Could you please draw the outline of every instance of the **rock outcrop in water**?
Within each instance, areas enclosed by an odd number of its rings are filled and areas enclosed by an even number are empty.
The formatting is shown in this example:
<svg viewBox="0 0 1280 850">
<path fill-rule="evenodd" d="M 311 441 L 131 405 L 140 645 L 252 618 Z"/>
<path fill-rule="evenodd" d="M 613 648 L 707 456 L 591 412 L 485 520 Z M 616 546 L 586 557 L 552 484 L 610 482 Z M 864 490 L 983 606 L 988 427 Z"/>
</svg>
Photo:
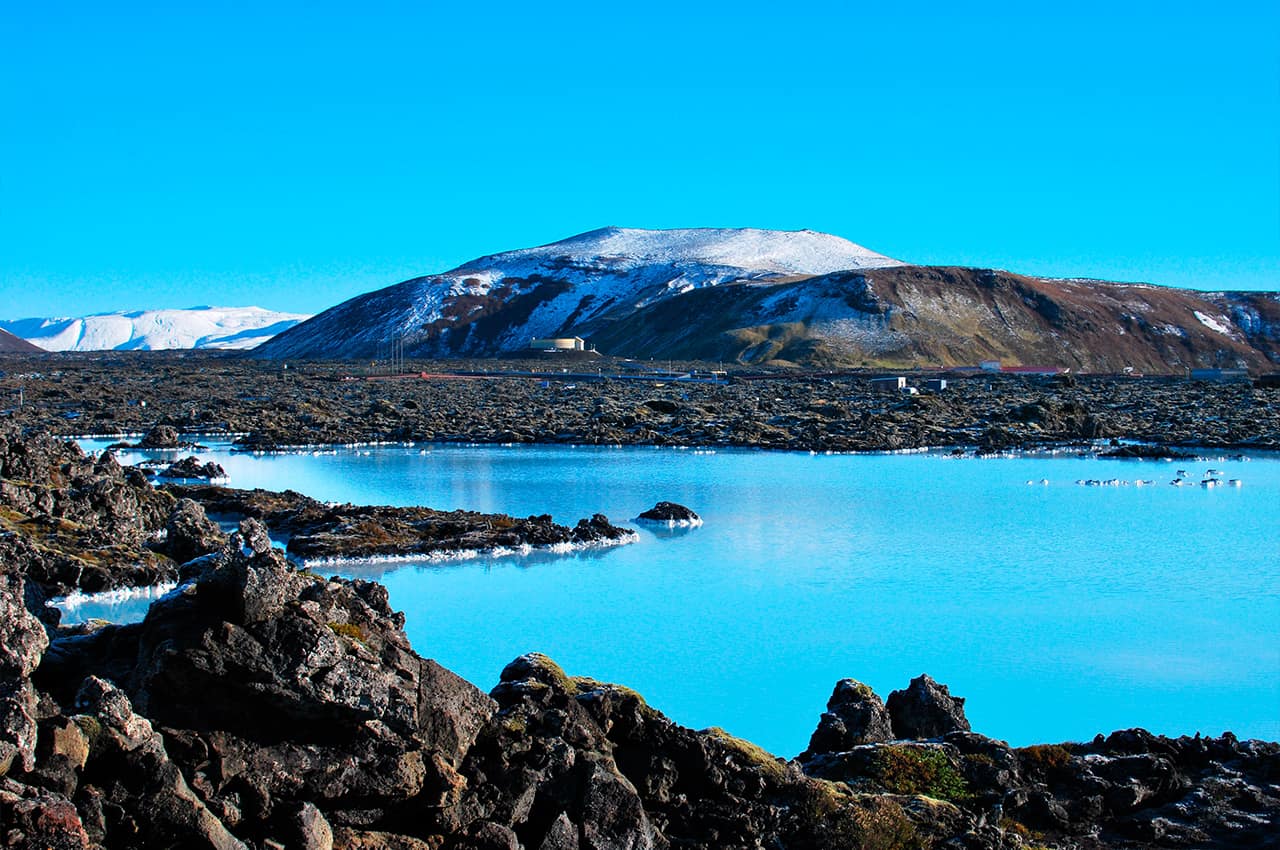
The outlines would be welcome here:
<svg viewBox="0 0 1280 850">
<path fill-rule="evenodd" d="M 655 506 L 639 514 L 637 519 L 646 522 L 667 525 L 675 527 L 692 527 L 702 525 L 702 520 L 698 514 L 686 506 L 668 501 L 659 501 Z"/>
<path fill-rule="evenodd" d="M 169 465 L 159 473 L 159 478 L 178 479 L 196 479 L 210 481 L 228 478 L 226 472 L 221 465 L 211 461 L 202 463 L 196 456 L 189 456 Z"/>
<path fill-rule="evenodd" d="M 174 493 L 196 501 L 216 515 L 260 519 L 271 532 L 288 537 L 287 552 L 303 561 L 316 562 L 386 558 L 450 556 L 469 551 L 598 546 L 630 542 L 636 537 L 633 531 L 613 525 L 602 513 L 569 527 L 553 522 L 550 514 L 521 518 L 463 510 L 441 511 L 419 507 L 362 506 L 325 504 L 292 491 L 241 490 L 212 486 L 172 487 Z"/>
<path fill-rule="evenodd" d="M 170 424 L 158 423 L 150 428 L 142 438 L 135 443 L 119 442 L 113 444 L 108 448 L 115 449 L 195 449 L 200 448 L 199 444 L 181 440 L 180 432 Z"/>
</svg>

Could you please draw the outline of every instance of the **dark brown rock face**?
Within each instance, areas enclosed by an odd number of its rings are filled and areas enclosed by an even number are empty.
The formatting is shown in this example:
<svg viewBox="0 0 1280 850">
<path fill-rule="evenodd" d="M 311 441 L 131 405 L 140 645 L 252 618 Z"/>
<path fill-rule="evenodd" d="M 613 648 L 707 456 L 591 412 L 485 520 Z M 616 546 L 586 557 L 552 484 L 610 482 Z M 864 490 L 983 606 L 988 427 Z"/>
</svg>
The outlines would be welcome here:
<svg viewBox="0 0 1280 850">
<path fill-rule="evenodd" d="M 74 705 L 82 717 L 92 718 L 93 739 L 83 778 L 88 783 L 100 783 L 108 789 L 108 798 L 124 811 L 96 825 L 106 838 L 135 843 L 143 847 L 179 846 L 211 850 L 245 850 L 245 845 L 234 837 L 225 826 L 192 791 L 178 767 L 170 758 L 163 738 L 146 719 L 135 713 L 128 697 L 110 682 L 91 676 L 83 682 Z M 117 783 L 126 787 L 111 789 Z"/>
<path fill-rule="evenodd" d="M 93 592 L 124 586 L 144 586 L 175 578 L 175 565 L 151 551 L 148 545 L 164 527 L 174 503 L 173 497 L 153 489 L 140 471 L 123 469 L 109 453 L 90 459 L 75 444 L 42 434 L 24 435 L 13 429 L 0 429 L 0 509 L 0 572 L 22 575 L 51 595 L 64 594 L 74 589 Z"/>
<path fill-rule="evenodd" d="M 1255 741 L 1240 742 L 1228 733 L 1220 738 L 1158 737 L 1137 728 L 1098 737 L 1089 744 L 1038 745 L 1020 748 L 967 731 L 955 731 L 929 741 L 896 741 L 847 747 L 836 739 L 832 749 L 812 745 L 801 762 L 808 775 L 843 783 L 864 794 L 919 794 L 956 803 L 964 814 L 944 829 L 965 847 L 1008 847 L 1039 833 L 1045 846 L 1093 848 L 1112 847 L 1271 847 L 1280 817 L 1280 797 L 1274 780 L 1280 776 L 1280 744 Z M 934 692 L 930 700 L 942 702 L 947 690 L 922 676 L 911 687 Z M 826 714 L 813 738 L 817 742 L 830 724 Z"/>
<path fill-rule="evenodd" d="M 970 726 L 963 712 L 964 698 L 952 697 L 947 686 L 939 684 L 925 673 L 911 681 L 908 689 L 890 692 L 886 707 L 891 719 L 894 737 L 902 739 L 925 738 L 934 738 L 958 731 L 969 731 Z"/>
<path fill-rule="evenodd" d="M 802 763 L 813 755 L 846 751 L 860 745 L 886 742 L 894 738 L 888 711 L 883 702 L 869 687 L 852 679 L 842 679 L 836 686 L 805 753 L 800 756 Z"/>
<path fill-rule="evenodd" d="M 191 499 L 180 499 L 170 516 L 166 526 L 167 535 L 165 545 L 166 553 L 178 563 L 184 563 L 200 556 L 220 551 L 227 547 L 227 538 L 218 525 L 208 518 L 203 508 Z"/>
<path fill-rule="evenodd" d="M 278 830 L 302 831 L 303 804 L 322 809 L 326 823 L 354 829 L 396 826 L 413 808 L 441 806 L 461 780 L 455 769 L 494 709 L 491 701 L 474 687 L 410 650 L 401 627 L 404 620 L 388 608 L 385 588 L 368 582 L 331 582 L 290 569 L 278 551 L 247 555 L 232 551 L 204 559 L 205 570 L 181 592 L 154 605 L 143 623 L 56 641 L 40 672 L 41 681 L 65 706 L 71 685 L 96 669 L 114 672 L 120 696 L 163 733 L 165 749 L 180 763 L 199 799 L 220 822 L 247 840 L 263 840 Z M 151 804 L 142 798 L 130 797 L 118 803 L 141 819 Z M 308 814 L 306 832 L 318 841 L 325 829 Z"/>
<path fill-rule="evenodd" d="M 16 765 L 20 770 L 33 770 L 36 742 L 36 695 L 29 679 L 37 666 L 48 643 L 44 625 L 25 609 L 22 578 L 11 575 L 0 575 L 0 778 Z"/>
<path fill-rule="evenodd" d="M 459 828 L 471 832 L 490 822 L 510 829 L 525 848 L 757 847 L 820 848 L 858 848 L 883 830 L 885 836 L 917 835 L 917 825 L 897 802 L 857 800 L 842 787 L 804 777 L 796 767 L 717 729 L 698 732 L 676 725 L 627 688 L 569 676 L 543 655 L 531 654 L 509 664 L 492 694 L 500 709 L 468 755 L 463 768 L 469 790 L 455 810 Z"/>
</svg>

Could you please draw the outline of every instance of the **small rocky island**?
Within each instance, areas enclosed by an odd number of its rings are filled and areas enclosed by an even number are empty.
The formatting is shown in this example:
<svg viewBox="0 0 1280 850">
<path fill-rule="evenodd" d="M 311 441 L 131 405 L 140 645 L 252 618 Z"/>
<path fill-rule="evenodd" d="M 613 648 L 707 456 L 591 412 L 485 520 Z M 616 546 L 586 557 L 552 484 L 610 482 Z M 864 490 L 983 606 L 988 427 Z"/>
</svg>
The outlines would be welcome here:
<svg viewBox="0 0 1280 850">
<path fill-rule="evenodd" d="M 838 682 L 805 752 L 789 761 L 714 728 L 698 731 L 678 726 L 628 688 L 568 674 L 542 654 L 512 660 L 488 695 L 417 652 L 380 584 L 328 578 L 294 565 L 270 541 L 273 528 L 312 539 L 322 552 L 351 552 L 363 535 L 399 545 L 449 530 L 487 544 L 478 516 L 323 505 L 301 496 L 210 487 L 155 489 L 138 470 L 122 469 L 109 454 L 87 458 L 72 444 L 10 428 L 0 431 L 0 848 L 172 848 L 348 850 L 639 850 L 643 848 L 1017 848 L 1275 847 L 1280 824 L 1280 744 L 1222 738 L 1164 738 L 1133 728 L 1086 742 L 1016 748 L 970 730 L 962 699 L 925 675 L 884 699 L 852 678 Z M 138 624 L 62 626 L 46 599 L 70 590 L 152 585 L 179 582 Z M 506 524 L 489 517 L 488 532 L 527 536 L 610 535 L 600 517 L 557 532 L 538 518 Z M 240 518 L 228 535 L 207 512 Z"/>
<path fill-rule="evenodd" d="M 647 510 L 638 515 L 637 520 L 642 522 L 671 527 L 697 527 L 703 524 L 702 518 L 695 512 L 686 506 L 668 501 L 659 501 L 654 507 Z"/>
</svg>

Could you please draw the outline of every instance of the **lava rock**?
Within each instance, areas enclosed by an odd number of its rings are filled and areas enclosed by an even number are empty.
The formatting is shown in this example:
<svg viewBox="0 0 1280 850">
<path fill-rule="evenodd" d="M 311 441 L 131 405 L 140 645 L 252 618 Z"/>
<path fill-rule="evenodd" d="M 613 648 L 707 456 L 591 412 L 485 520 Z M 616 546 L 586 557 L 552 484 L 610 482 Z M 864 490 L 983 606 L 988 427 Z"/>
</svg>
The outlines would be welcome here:
<svg viewBox="0 0 1280 850">
<path fill-rule="evenodd" d="M 1116 447 L 1100 453 L 1098 457 L 1124 459 L 1149 459 L 1188 460 L 1196 458 L 1194 454 L 1162 445 L 1129 444 Z"/>
<path fill-rule="evenodd" d="M 209 519 L 203 507 L 191 499 L 184 498 L 179 500 L 169 518 L 166 528 L 167 535 L 164 547 L 165 552 L 178 563 L 184 563 L 198 557 L 223 550 L 228 546 L 228 539 L 217 524 Z"/>
<path fill-rule="evenodd" d="M 24 584 L 20 576 L 0 575 L 0 778 L 15 767 L 27 771 L 33 770 L 37 736 L 37 700 L 30 678 L 37 667 L 48 644 L 48 638 L 42 623 L 27 611 L 24 600 Z"/>
<path fill-rule="evenodd" d="M 169 487 L 176 494 L 194 499 L 216 514 L 257 518 L 272 532 L 289 537 L 288 553 L 307 562 L 456 554 L 465 551 L 528 547 L 543 548 L 565 545 L 606 545 L 630 542 L 637 538 L 633 530 L 612 525 L 606 516 L 597 514 L 572 528 L 555 523 L 548 514 L 521 518 L 470 511 L 441 511 L 423 507 L 328 505 L 294 492 L 251 491 L 212 486 Z"/>
<path fill-rule="evenodd" d="M 232 541 L 234 547 L 242 550 L 246 554 L 262 554 L 272 548 L 272 544 L 268 529 L 261 521 L 251 518 L 245 518 L 239 523 L 238 530 Z"/>
<path fill-rule="evenodd" d="M 157 424 L 149 430 L 136 445 L 137 448 L 150 449 L 168 449 L 180 447 L 180 435 L 176 428 L 169 425 Z"/>
<path fill-rule="evenodd" d="M 201 801 L 231 826 L 265 838 L 303 828 L 291 819 L 310 802 L 332 826 L 372 832 L 400 825 L 405 807 L 444 807 L 465 783 L 456 769 L 490 717 L 494 705 L 483 693 L 438 665 L 413 653 L 403 632 L 403 616 L 390 609 L 385 588 L 367 581 L 327 581 L 291 568 L 277 549 L 247 555 L 235 549 L 193 563 L 205 568 L 179 591 L 154 603 L 141 624 L 105 627 L 88 635 L 60 638 L 38 673 L 43 688 L 65 705 L 71 685 L 95 671 L 112 671 L 121 695 L 97 699 L 104 706 L 126 699 L 164 731 L 195 783 Z M 315 822 L 307 830 L 322 844 L 323 828 Z"/>
<path fill-rule="evenodd" d="M 615 542 L 624 542 L 634 538 L 636 533 L 631 530 L 613 525 L 605 515 L 597 513 L 589 519 L 580 519 L 572 531 L 570 537 L 571 541 L 578 544 L 595 544 Z"/>
<path fill-rule="evenodd" d="M 138 844 L 144 846 L 177 846 L 215 850 L 246 850 L 245 845 L 234 837 L 225 826 L 192 791 L 178 767 L 170 760 L 161 735 L 155 731 L 149 721 L 135 713 L 128 697 L 110 682 L 91 676 L 85 680 L 76 698 L 76 709 L 96 719 L 98 732 L 94 739 L 84 778 L 104 791 L 111 804 L 124 812 L 111 831 L 134 835 Z"/>
<path fill-rule="evenodd" d="M 851 679 L 843 679 L 837 683 L 806 751 L 799 757 L 802 763 L 817 755 L 846 751 L 860 745 L 886 742 L 894 738 L 889 714 L 882 700 L 866 685 Z"/>
<path fill-rule="evenodd" d="M 220 480 L 228 478 L 225 469 L 220 465 L 212 461 L 201 463 L 197 456 L 189 456 L 171 464 L 160 473 L 160 478 L 179 479 Z"/>
<path fill-rule="evenodd" d="M 963 712 L 964 698 L 952 697 L 947 686 L 939 684 L 926 674 L 911 680 L 908 689 L 891 692 L 887 702 L 887 709 L 891 720 L 894 737 L 901 739 L 935 738 L 957 731 L 970 731 L 970 725 Z"/>
<path fill-rule="evenodd" d="M 88 850 L 98 845 L 92 843 L 75 805 L 64 796 L 36 787 L 21 784 L 8 780 L 0 780 L 0 847 L 21 850 Z"/>
<path fill-rule="evenodd" d="M 177 572 L 168 559 L 156 555 L 148 546 L 164 527 L 175 502 L 172 496 L 155 490 L 138 469 L 123 469 L 110 453 L 87 457 L 75 444 L 43 434 L 25 434 L 0 423 L 0 507 L 6 508 L 6 531 L 0 535 L 0 571 L 23 576 L 47 597 L 64 595 L 74 590 L 90 592 L 169 581 Z"/>
<path fill-rule="evenodd" d="M 702 520 L 698 514 L 689 508 L 674 502 L 660 501 L 652 508 L 645 511 L 638 516 L 638 520 L 672 526 L 686 526 L 690 527 L 702 525 Z"/>
</svg>

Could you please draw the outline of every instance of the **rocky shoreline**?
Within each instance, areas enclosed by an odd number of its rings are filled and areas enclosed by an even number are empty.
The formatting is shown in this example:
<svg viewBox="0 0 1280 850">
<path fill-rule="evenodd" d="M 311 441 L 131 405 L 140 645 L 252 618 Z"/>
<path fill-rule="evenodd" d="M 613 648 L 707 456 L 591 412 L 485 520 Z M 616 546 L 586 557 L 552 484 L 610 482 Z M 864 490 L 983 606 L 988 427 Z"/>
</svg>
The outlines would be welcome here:
<svg viewBox="0 0 1280 850">
<path fill-rule="evenodd" d="M 215 516 L 259 519 L 273 536 L 287 539 L 286 552 L 304 565 L 387 559 L 447 559 L 470 553 L 487 553 L 508 551 L 561 550 L 623 544 L 637 539 L 634 531 L 613 525 L 602 513 L 581 520 L 572 528 L 552 522 L 550 514 L 522 518 L 460 510 L 442 511 L 417 507 L 404 508 L 326 504 L 291 491 L 240 490 L 208 485 L 204 486 L 171 486 L 167 489 L 179 499 L 190 499 Z"/>
<path fill-rule="evenodd" d="M 1280 804 L 1280 745 L 1231 738 L 1161 738 L 1133 729 L 1082 744 L 1016 748 L 969 731 L 955 699 L 923 676 L 883 705 L 866 687 L 840 682 L 806 754 L 799 761 L 782 760 L 716 729 L 696 731 L 675 725 L 627 688 L 568 675 L 543 655 L 513 660 L 488 696 L 411 649 L 383 588 L 373 583 L 328 579 L 292 569 L 277 550 L 253 546 L 265 529 L 248 519 L 224 549 L 185 565 L 186 583 L 157 602 L 141 624 L 52 631 L 24 608 L 21 578 L 6 575 L 0 585 L 4 653 L 0 673 L 6 709 L 0 731 L 0 847 L 359 848 L 613 848 L 1178 847 L 1273 847 Z"/>
<path fill-rule="evenodd" d="M 515 518 L 502 514 L 378 506 L 328 505 L 294 492 L 245 491 L 204 484 L 154 486 L 139 468 L 121 466 L 110 451 L 87 457 L 75 443 L 40 433 L 30 434 L 0 422 L 0 561 L 3 571 L 28 578 L 31 592 L 42 592 L 46 598 L 175 582 L 181 564 L 226 547 L 226 535 L 209 514 L 236 521 L 247 517 L 262 521 L 263 533 L 287 539 L 287 552 L 301 562 L 330 562 L 396 558 L 458 557 L 468 554 L 617 545 L 635 541 L 635 531 L 615 526 L 599 513 L 571 527 L 555 523 L 549 515 Z"/>
<path fill-rule="evenodd" d="M 474 534 L 486 515 L 324 505 L 301 495 L 205 486 L 154 488 L 137 470 L 121 469 L 108 454 L 90 459 L 66 441 L 8 430 L 0 438 L 4 530 L 0 534 L 0 848 L 255 848 L 454 850 L 585 850 L 589 848 L 760 848 L 1275 847 L 1280 829 L 1280 744 L 1221 738 L 1166 738 L 1131 729 L 1087 742 L 1017 748 L 969 730 L 961 699 L 924 675 L 885 701 L 855 680 L 839 681 L 805 753 L 785 760 L 716 729 L 697 731 L 678 726 L 628 688 L 568 675 L 547 657 L 531 653 L 512 661 L 488 695 L 413 650 L 382 585 L 330 578 L 293 566 L 271 542 L 271 533 L 347 551 L 363 535 L 383 546 L 457 522 Z M 139 624 L 61 626 L 45 600 L 66 587 L 146 585 L 179 580 Z M 497 530 L 502 533 L 571 535 L 576 531 L 534 517 Z M 210 519 L 205 508 L 240 521 L 230 535 Z M 147 553 L 154 568 L 144 571 L 131 560 Z"/>
<path fill-rule="evenodd" d="M 525 443 L 759 448 L 810 451 L 893 451 L 943 447 L 984 453 L 1075 444 L 1089 451 L 1095 441 L 1135 441 L 1157 447 L 1214 450 L 1280 449 L 1280 391 L 1246 382 L 1218 383 L 1166 377 L 951 375 L 941 391 L 922 387 L 934 373 L 896 372 L 921 385 L 918 395 L 880 392 L 871 382 L 880 372 L 727 371 L 728 384 L 655 380 L 651 365 L 601 359 L 588 366 L 541 361 L 411 362 L 405 367 L 414 377 L 386 378 L 368 364 L 349 362 L 274 362 L 208 354 L 153 353 L 9 356 L 1 362 L 0 397 L 15 399 L 4 415 L 14 423 L 59 434 L 147 434 L 158 425 L 191 436 L 234 434 L 244 450 L 389 442 Z M 684 364 L 673 369 L 714 368 L 717 364 Z"/>
</svg>

